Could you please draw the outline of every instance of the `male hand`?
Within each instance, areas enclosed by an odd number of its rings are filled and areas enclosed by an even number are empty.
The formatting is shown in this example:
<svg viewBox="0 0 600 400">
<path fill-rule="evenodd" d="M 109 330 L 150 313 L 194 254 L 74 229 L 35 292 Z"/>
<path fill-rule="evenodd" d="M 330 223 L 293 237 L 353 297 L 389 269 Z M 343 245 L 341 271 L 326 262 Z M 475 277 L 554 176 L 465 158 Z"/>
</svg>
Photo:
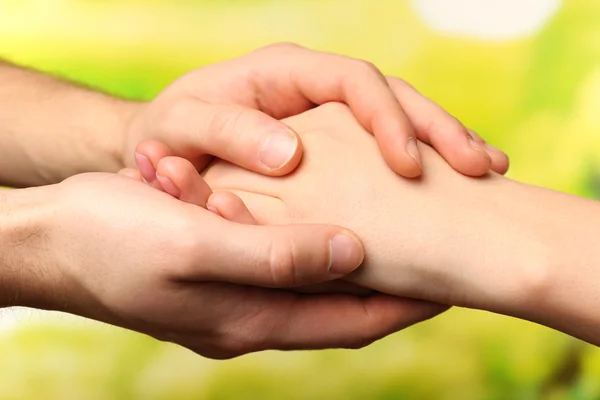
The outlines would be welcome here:
<svg viewBox="0 0 600 400">
<path fill-rule="evenodd" d="M 437 307 L 430 304 L 380 295 L 357 297 L 349 295 L 308 295 L 280 289 L 330 281 L 353 271 L 363 261 L 363 247 L 352 232 L 330 225 L 252 226 L 228 221 L 196 205 L 184 203 L 143 183 L 124 176 L 109 174 L 82 174 L 68 179 L 60 184 L 36 189 L 28 206 L 27 189 L 8 192 L 5 207 L 11 207 L 11 198 L 18 199 L 4 220 L 10 228 L 13 219 L 27 221 L 26 230 L 9 258 L 22 254 L 22 267 L 19 276 L 21 305 L 66 311 L 144 333 L 159 339 L 177 343 L 207 357 L 226 358 L 264 349 L 313 349 L 335 347 L 359 347 L 435 314 Z M 43 207 L 32 206 L 42 201 L 49 204 Z"/>
<path fill-rule="evenodd" d="M 125 136 L 124 165 L 131 167 L 135 165 L 133 154 L 137 144 L 146 139 L 156 139 L 164 142 L 179 156 L 189 159 L 197 169 L 202 170 L 213 156 L 229 161 L 250 170 L 269 176 L 279 176 L 287 174 L 296 168 L 303 156 L 300 137 L 279 119 L 298 114 L 317 105 L 334 101 L 346 103 L 362 126 L 374 135 L 387 164 L 397 173 L 406 177 L 415 177 L 421 175 L 422 165 L 416 139 L 431 144 L 454 168 L 465 175 L 476 176 L 483 175 L 490 169 L 503 174 L 508 168 L 508 160 L 505 154 L 487 145 L 474 133 L 466 129 L 458 120 L 398 78 L 385 78 L 375 66 L 367 62 L 342 56 L 309 50 L 293 44 L 279 44 L 266 47 L 244 56 L 196 70 L 180 78 L 150 103 L 142 106 L 133 116 Z M 138 152 L 136 157 L 144 178 L 151 183 L 155 181 L 155 167 Z"/>
</svg>

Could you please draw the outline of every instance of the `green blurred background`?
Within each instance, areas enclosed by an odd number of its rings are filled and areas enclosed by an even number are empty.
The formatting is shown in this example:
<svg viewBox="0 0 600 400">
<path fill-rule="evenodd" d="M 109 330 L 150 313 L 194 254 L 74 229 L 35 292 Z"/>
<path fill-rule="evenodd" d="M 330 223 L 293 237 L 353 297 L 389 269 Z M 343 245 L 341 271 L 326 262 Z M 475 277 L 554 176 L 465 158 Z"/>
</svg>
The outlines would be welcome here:
<svg viewBox="0 0 600 400">
<path fill-rule="evenodd" d="M 0 0 L 0 57 L 74 79 L 121 96 L 149 100 L 167 84 L 186 71 L 244 53 L 273 42 L 291 41 L 372 61 L 385 72 L 406 79 L 512 157 L 511 178 L 589 197 L 599 197 L 600 112 L 600 2 L 593 0 L 549 1 L 397 0 L 288 0 L 187 0 L 39 1 Z M 67 316 L 4 309 L 0 315 L 0 399 L 493 399 L 600 399 L 600 350 L 531 323 L 474 311 L 455 309 L 433 320 L 387 338 L 363 350 L 257 354 L 230 361 L 210 361 L 178 348 L 129 332 Z"/>
</svg>

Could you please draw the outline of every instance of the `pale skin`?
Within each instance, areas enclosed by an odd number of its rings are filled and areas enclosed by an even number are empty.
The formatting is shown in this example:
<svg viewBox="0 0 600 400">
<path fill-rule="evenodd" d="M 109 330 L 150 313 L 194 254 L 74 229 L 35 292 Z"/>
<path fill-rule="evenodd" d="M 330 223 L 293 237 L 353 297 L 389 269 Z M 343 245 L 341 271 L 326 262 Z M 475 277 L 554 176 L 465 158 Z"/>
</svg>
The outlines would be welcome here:
<svg viewBox="0 0 600 400">
<path fill-rule="evenodd" d="M 204 173 L 205 183 L 184 159 L 169 156 L 169 148 L 158 142 L 144 142 L 137 150 L 145 153 L 157 166 L 158 174 L 174 185 L 166 191 L 185 201 L 206 206 L 224 218 L 248 224 L 283 224 L 305 222 L 332 223 L 347 225 L 363 239 L 366 257 L 362 267 L 346 278 L 350 282 L 385 293 L 439 303 L 486 310 L 534 321 L 600 346 L 600 305 L 597 294 L 597 282 L 600 277 L 600 249 L 597 245 L 600 223 L 600 204 L 593 201 L 516 182 L 493 173 L 479 179 L 467 178 L 453 170 L 429 147 L 421 146 L 426 173 L 418 180 L 408 180 L 391 173 L 378 156 L 375 142 L 365 134 L 345 105 L 328 104 L 285 121 L 301 135 L 305 148 L 304 162 L 293 174 L 282 178 L 266 178 L 218 160 Z M 138 180 L 142 177 L 133 169 L 122 172 Z"/>
<path fill-rule="evenodd" d="M 327 224 L 305 224 L 271 227 L 227 221 L 200 207 L 178 201 L 139 182 L 113 173 L 136 162 L 147 181 L 159 185 L 152 161 L 134 150 L 142 140 L 159 139 L 199 170 L 215 156 L 265 176 L 283 176 L 295 170 L 302 158 L 302 142 L 293 128 L 278 120 L 330 101 L 346 102 L 357 119 L 376 140 L 390 170 L 407 177 L 417 177 L 423 170 L 416 139 L 431 143 L 457 171 L 470 176 L 482 175 L 490 169 L 503 173 L 508 169 L 508 158 L 399 78 L 384 77 L 371 63 L 285 44 L 268 47 L 239 58 L 196 70 L 176 81 L 150 102 L 125 101 L 0 61 L 0 185 L 25 188 L 0 192 L 0 307 L 24 306 L 65 311 L 135 330 L 163 340 L 173 341 L 208 357 L 225 358 L 265 349 L 307 349 L 337 347 L 359 347 L 439 313 L 440 305 L 379 294 L 367 297 L 352 295 L 307 295 L 281 289 L 307 286 L 325 291 L 327 283 L 353 272 L 365 258 L 361 240 L 348 228 Z"/>
</svg>

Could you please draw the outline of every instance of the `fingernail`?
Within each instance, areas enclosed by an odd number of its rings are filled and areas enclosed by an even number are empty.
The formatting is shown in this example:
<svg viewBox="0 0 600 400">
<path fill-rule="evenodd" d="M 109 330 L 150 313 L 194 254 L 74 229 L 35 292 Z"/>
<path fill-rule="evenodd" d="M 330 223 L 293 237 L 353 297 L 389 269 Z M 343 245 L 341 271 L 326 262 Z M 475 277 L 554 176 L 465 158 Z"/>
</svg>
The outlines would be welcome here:
<svg viewBox="0 0 600 400">
<path fill-rule="evenodd" d="M 260 160 L 263 165 L 272 170 L 276 170 L 284 166 L 294 155 L 298 144 L 296 136 L 289 131 L 284 129 L 280 129 L 275 131 L 268 137 L 261 150 L 260 155 Z"/>
<path fill-rule="evenodd" d="M 506 154 L 501 150 L 500 150 L 497 148 L 488 143 L 486 143 L 486 146 L 489 151 L 496 152 L 503 154 Z"/>
<path fill-rule="evenodd" d="M 491 160 L 491 158 L 487 151 L 486 146 L 484 143 L 477 142 L 473 137 L 469 136 L 469 143 L 472 148 L 476 151 L 483 153 L 487 158 Z"/>
<path fill-rule="evenodd" d="M 419 167 L 420 168 L 422 168 L 421 156 L 416 141 L 413 137 L 410 137 L 407 144 L 406 149 L 411 158 L 413 158 Z"/>
<path fill-rule="evenodd" d="M 215 207 L 207 205 L 207 210 L 219 216 L 221 216 L 221 215 Z"/>
<path fill-rule="evenodd" d="M 361 243 L 358 240 L 351 236 L 346 234 L 338 234 L 333 237 L 330 243 L 330 263 L 329 272 L 334 275 L 345 275 L 355 270 L 362 262 L 364 258 L 364 255 Z"/>
<path fill-rule="evenodd" d="M 171 179 L 156 174 L 156 178 L 161 185 L 162 187 L 167 193 L 176 198 L 180 198 L 181 192 L 177 186 L 173 183 Z"/>
<path fill-rule="evenodd" d="M 134 156 L 138 168 L 142 176 L 146 182 L 151 183 L 156 180 L 156 172 L 152 164 L 148 158 L 143 155 L 139 153 L 135 152 Z"/>
</svg>

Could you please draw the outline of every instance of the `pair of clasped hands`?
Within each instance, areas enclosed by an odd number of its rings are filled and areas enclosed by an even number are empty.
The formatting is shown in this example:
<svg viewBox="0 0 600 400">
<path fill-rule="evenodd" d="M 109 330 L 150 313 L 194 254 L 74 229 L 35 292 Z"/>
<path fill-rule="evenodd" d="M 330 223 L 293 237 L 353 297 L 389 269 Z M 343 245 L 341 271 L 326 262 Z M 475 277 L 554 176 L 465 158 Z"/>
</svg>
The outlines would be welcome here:
<svg viewBox="0 0 600 400">
<path fill-rule="evenodd" d="M 451 280 L 443 282 L 444 270 L 461 268 L 454 241 L 463 212 L 460 196 L 468 196 L 463 183 L 508 170 L 507 155 L 485 143 L 480 137 L 401 79 L 384 76 L 370 63 L 284 44 L 264 48 L 242 57 L 196 70 L 174 82 L 152 102 L 141 104 L 132 116 L 124 149 L 126 168 L 118 174 L 79 174 L 62 182 L 64 201 L 73 204 L 67 225 L 94 223 L 100 214 L 113 224 L 86 246 L 72 246 L 71 252 L 96 262 L 94 266 L 72 263 L 71 276 L 77 276 L 80 309 L 76 313 L 177 343 L 210 358 L 227 358 L 267 349 L 359 348 L 392 333 L 432 317 L 452 306 L 461 289 Z M 74 204 L 93 197 L 95 210 L 82 211 Z M 115 266 L 104 253 L 106 248 L 122 249 L 110 257 L 121 261 Z"/>
</svg>

